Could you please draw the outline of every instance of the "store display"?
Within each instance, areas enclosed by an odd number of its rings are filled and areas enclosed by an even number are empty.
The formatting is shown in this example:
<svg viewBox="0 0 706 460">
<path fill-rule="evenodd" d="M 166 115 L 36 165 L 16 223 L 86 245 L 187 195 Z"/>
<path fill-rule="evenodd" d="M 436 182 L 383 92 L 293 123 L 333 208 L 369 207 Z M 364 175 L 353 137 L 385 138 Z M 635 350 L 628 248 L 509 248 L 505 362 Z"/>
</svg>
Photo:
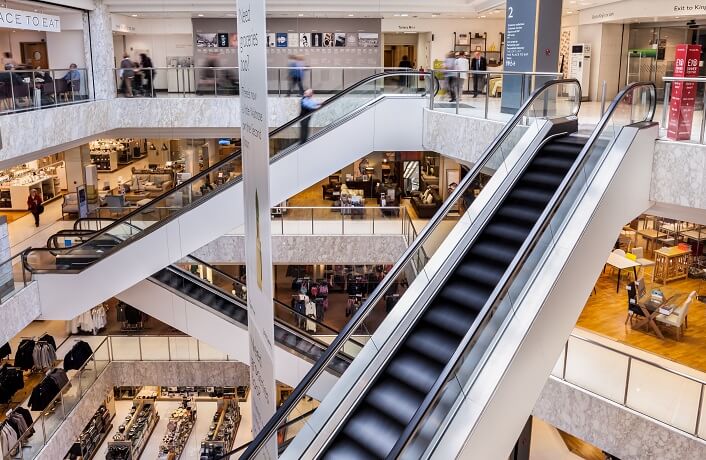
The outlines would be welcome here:
<svg viewBox="0 0 706 460">
<path fill-rule="evenodd" d="M 11 170 L 0 171 L 0 209 L 5 209 L 23 211 L 27 211 L 27 199 L 32 189 L 40 190 L 42 198 L 45 202 L 53 199 L 61 195 L 61 190 L 62 180 L 58 175 L 63 175 L 65 183 L 65 169 L 64 162 L 62 161 L 39 169 L 28 168 L 24 166 L 10 169 Z"/>
<path fill-rule="evenodd" d="M 136 159 L 141 157 L 139 144 L 136 143 L 135 139 L 127 138 L 119 139 L 100 139 L 89 143 L 91 161 L 97 168 L 99 172 L 111 172 L 116 170 L 121 166 L 127 165 L 131 163 Z"/>
<path fill-rule="evenodd" d="M 42 411 L 46 410 L 56 397 L 69 382 L 66 372 L 62 369 L 56 368 L 51 371 L 33 390 L 29 399 L 28 404 L 29 408 L 33 411 Z"/>
<path fill-rule="evenodd" d="M 73 346 L 71 350 L 64 356 L 64 370 L 70 370 L 72 369 L 77 370 L 81 368 L 91 356 L 93 352 L 89 344 L 83 341 L 78 341 Z"/>
<path fill-rule="evenodd" d="M 0 404 L 8 404 L 11 400 L 15 393 L 24 387 L 24 382 L 22 369 L 4 364 L 0 370 Z"/>
<path fill-rule="evenodd" d="M 133 401 L 133 406 L 130 413 L 125 419 L 114 436 L 112 441 L 108 443 L 108 452 L 106 456 L 107 460 L 138 460 L 147 442 L 159 419 L 155 406 L 155 399 L 137 399 Z"/>
<path fill-rule="evenodd" d="M 24 370 L 28 370 L 32 369 L 39 370 L 46 369 L 53 366 L 56 359 L 56 346 L 54 338 L 50 334 L 45 334 L 38 338 L 22 338 L 15 355 L 14 365 Z"/>
<path fill-rule="evenodd" d="M 71 321 L 71 333 L 76 334 L 80 331 L 91 333 L 95 335 L 102 329 L 106 327 L 107 323 L 107 311 L 104 305 L 100 305 L 78 316 Z"/>
<path fill-rule="evenodd" d="M 176 459 L 180 458 L 183 451 L 194 427 L 196 416 L 196 410 L 192 405 L 192 401 L 188 399 L 183 399 L 181 407 L 173 411 L 170 415 L 166 433 L 164 435 L 159 450 L 158 459 L 168 459 L 171 452 L 175 455 Z"/>
<path fill-rule="evenodd" d="M 215 459 L 220 457 L 231 450 L 238 430 L 241 419 L 240 408 L 237 400 L 230 398 L 218 399 L 218 407 L 216 413 L 213 418 L 213 422 L 210 426 L 206 439 L 202 442 L 201 447 L 200 458 L 203 460 Z"/>
<path fill-rule="evenodd" d="M 112 429 L 113 426 L 112 421 L 115 416 L 115 405 L 113 397 L 109 396 L 104 403 L 100 406 L 73 445 L 65 458 L 80 458 L 83 460 L 89 460 L 94 457 L 101 445 Z"/>
</svg>

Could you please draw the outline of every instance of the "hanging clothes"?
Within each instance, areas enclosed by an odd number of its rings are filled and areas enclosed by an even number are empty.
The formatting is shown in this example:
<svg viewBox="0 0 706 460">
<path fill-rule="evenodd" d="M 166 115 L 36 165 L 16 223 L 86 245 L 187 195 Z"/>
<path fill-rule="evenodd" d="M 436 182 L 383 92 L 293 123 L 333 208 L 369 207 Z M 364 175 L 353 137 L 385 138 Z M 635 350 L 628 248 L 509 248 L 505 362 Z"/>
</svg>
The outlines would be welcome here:
<svg viewBox="0 0 706 460">
<path fill-rule="evenodd" d="M 72 369 L 77 370 L 81 368 L 85 362 L 89 359 L 93 352 L 89 344 L 83 341 L 78 341 L 66 355 L 64 359 L 64 370 L 70 370 Z"/>
<path fill-rule="evenodd" d="M 34 365 L 33 353 L 35 344 L 35 341 L 31 339 L 23 339 L 20 343 L 17 350 L 15 354 L 15 366 L 20 368 L 24 370 L 30 370 Z"/>
<path fill-rule="evenodd" d="M 9 343 L 5 343 L 1 348 L 0 346 L 0 360 L 6 358 L 10 356 L 12 352 L 11 347 Z"/>
<path fill-rule="evenodd" d="M 59 393 L 61 389 L 51 377 L 45 377 L 34 389 L 31 394 L 28 405 L 32 411 L 42 411 L 46 409 L 52 401 Z"/>
<path fill-rule="evenodd" d="M 8 366 L 6 363 L 0 370 L 0 403 L 5 404 L 9 403 L 16 392 L 23 388 L 24 388 L 24 381 L 22 369 Z"/>
<path fill-rule="evenodd" d="M 4 457 L 9 455 L 13 447 L 17 444 L 18 438 L 16 433 L 12 427 L 8 423 L 3 423 L 0 429 L 0 448 L 2 451 L 2 456 Z"/>
<path fill-rule="evenodd" d="M 40 341 L 35 343 L 32 356 L 33 356 L 34 369 L 46 369 L 53 366 L 57 358 L 55 349 L 50 342 L 47 342 Z"/>
</svg>

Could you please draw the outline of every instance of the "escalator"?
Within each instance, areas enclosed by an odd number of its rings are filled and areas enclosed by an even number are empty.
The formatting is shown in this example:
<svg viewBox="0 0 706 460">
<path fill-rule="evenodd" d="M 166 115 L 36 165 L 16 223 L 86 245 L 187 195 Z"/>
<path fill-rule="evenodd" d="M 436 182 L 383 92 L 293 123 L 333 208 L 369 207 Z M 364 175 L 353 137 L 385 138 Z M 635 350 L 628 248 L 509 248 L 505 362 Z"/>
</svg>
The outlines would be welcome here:
<svg viewBox="0 0 706 460">
<path fill-rule="evenodd" d="M 43 319 L 66 319 L 137 283 L 148 276 L 243 224 L 242 156 L 237 152 L 140 207 L 112 209 L 98 208 L 99 217 L 107 215 L 116 219 L 77 246 L 61 248 L 30 248 L 23 255 L 23 264 L 39 283 Z M 401 89 L 388 83 L 396 80 L 402 72 L 389 72 L 367 78 L 326 100 L 318 111 L 304 117 L 299 117 L 270 132 L 271 196 L 273 206 L 359 159 L 363 155 L 379 150 L 420 150 L 422 145 L 423 109 L 428 106 L 429 92 L 419 92 L 416 85 Z M 299 133 L 302 121 L 307 118 L 311 120 L 312 134 L 305 144 L 299 145 Z M 427 84 L 438 91 L 438 82 L 425 73 L 405 72 L 407 78 L 425 78 L 422 87 Z M 375 129 L 396 113 L 406 121 L 381 129 Z M 110 278 L 112 283 L 101 283 Z"/>
<path fill-rule="evenodd" d="M 567 265 L 574 247 L 565 242 L 595 238 L 586 263 L 599 271 L 603 248 L 607 252 L 622 223 L 631 219 L 635 208 L 647 206 L 651 165 L 634 168 L 634 180 L 641 180 L 633 199 L 624 199 L 622 211 L 610 213 L 605 222 L 590 222 L 591 215 L 601 213 L 612 185 L 629 182 L 615 172 L 630 169 L 626 159 L 635 160 L 656 131 L 652 120 L 656 100 L 653 84 L 633 84 L 620 93 L 589 138 L 578 134 L 578 105 L 580 89 L 574 81 L 554 81 L 537 90 L 512 119 L 398 263 L 277 413 L 271 418 L 241 458 L 257 458 L 270 456 L 274 432 L 319 376 L 330 355 L 349 339 L 352 331 L 374 310 L 386 285 L 417 258 L 423 243 L 437 231 L 440 220 L 468 196 L 467 189 L 481 171 L 493 170 L 495 174 L 423 269 L 423 276 L 418 277 L 357 358 L 281 457 L 286 458 L 364 459 L 407 458 L 506 458 L 512 446 L 499 443 L 498 423 L 503 423 L 504 438 L 516 439 L 543 384 L 557 358 L 545 342 L 555 342 L 557 355 L 579 313 L 585 299 L 564 298 L 565 308 L 552 326 L 532 321 L 541 314 L 553 292 L 577 265 Z M 521 346 L 534 340 L 543 344 L 541 353 Z M 475 442 L 487 449 L 470 448 L 466 441 L 481 431 Z M 571 280 L 584 291 L 586 281 Z M 524 353 L 532 357 L 514 361 L 514 357 Z M 528 369 L 530 359 L 541 363 Z M 517 130 L 524 125 L 524 134 L 518 138 Z M 565 267 L 554 260 L 563 257 Z M 543 327 L 541 338 L 533 336 Z M 496 451 L 486 446 L 500 444 Z"/>
</svg>

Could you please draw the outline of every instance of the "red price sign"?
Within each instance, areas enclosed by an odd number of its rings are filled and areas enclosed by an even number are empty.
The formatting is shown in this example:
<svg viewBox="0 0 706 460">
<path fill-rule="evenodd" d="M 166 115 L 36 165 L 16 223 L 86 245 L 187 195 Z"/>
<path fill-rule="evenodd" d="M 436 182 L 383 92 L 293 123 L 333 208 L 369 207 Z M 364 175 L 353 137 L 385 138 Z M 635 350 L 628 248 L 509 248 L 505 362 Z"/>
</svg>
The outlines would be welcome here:
<svg viewBox="0 0 706 460">
<path fill-rule="evenodd" d="M 671 100 L 669 108 L 669 115 L 668 138 L 674 140 L 689 140 L 691 135 L 696 93 L 696 83 L 682 82 L 674 82 L 671 93 Z M 674 77 L 697 77 L 699 74 L 699 66 L 701 55 L 701 45 L 693 45 L 681 44 L 676 47 L 674 70 Z"/>
</svg>

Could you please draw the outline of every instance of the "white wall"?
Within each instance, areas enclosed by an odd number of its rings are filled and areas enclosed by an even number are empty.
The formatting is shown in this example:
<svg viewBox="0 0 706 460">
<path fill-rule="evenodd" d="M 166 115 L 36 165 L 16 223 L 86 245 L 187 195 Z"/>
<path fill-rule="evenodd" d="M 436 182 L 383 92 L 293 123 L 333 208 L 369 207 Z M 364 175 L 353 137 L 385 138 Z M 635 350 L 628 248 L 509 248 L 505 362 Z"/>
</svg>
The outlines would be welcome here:
<svg viewBox="0 0 706 460">
<path fill-rule="evenodd" d="M 83 32 L 79 30 L 69 30 L 58 33 L 47 33 L 47 48 L 50 68 L 54 68 L 67 69 L 70 64 L 74 63 L 80 68 L 86 68 L 83 37 Z"/>
<path fill-rule="evenodd" d="M 625 63 L 622 56 L 623 40 L 623 24 L 588 24 L 578 26 L 578 35 L 576 40 L 572 39 L 572 43 L 584 43 L 592 45 L 589 97 L 593 101 L 600 100 L 603 80 L 607 83 L 606 99 L 610 100 L 616 95 L 621 85 L 621 60 L 624 68 Z"/>
<path fill-rule="evenodd" d="M 9 51 L 12 53 L 14 61 L 17 63 L 21 63 L 21 50 L 20 43 L 25 42 L 40 42 L 46 39 L 47 33 L 43 32 L 26 30 L 18 30 L 0 29 L 0 49 L 2 52 Z"/>
</svg>

